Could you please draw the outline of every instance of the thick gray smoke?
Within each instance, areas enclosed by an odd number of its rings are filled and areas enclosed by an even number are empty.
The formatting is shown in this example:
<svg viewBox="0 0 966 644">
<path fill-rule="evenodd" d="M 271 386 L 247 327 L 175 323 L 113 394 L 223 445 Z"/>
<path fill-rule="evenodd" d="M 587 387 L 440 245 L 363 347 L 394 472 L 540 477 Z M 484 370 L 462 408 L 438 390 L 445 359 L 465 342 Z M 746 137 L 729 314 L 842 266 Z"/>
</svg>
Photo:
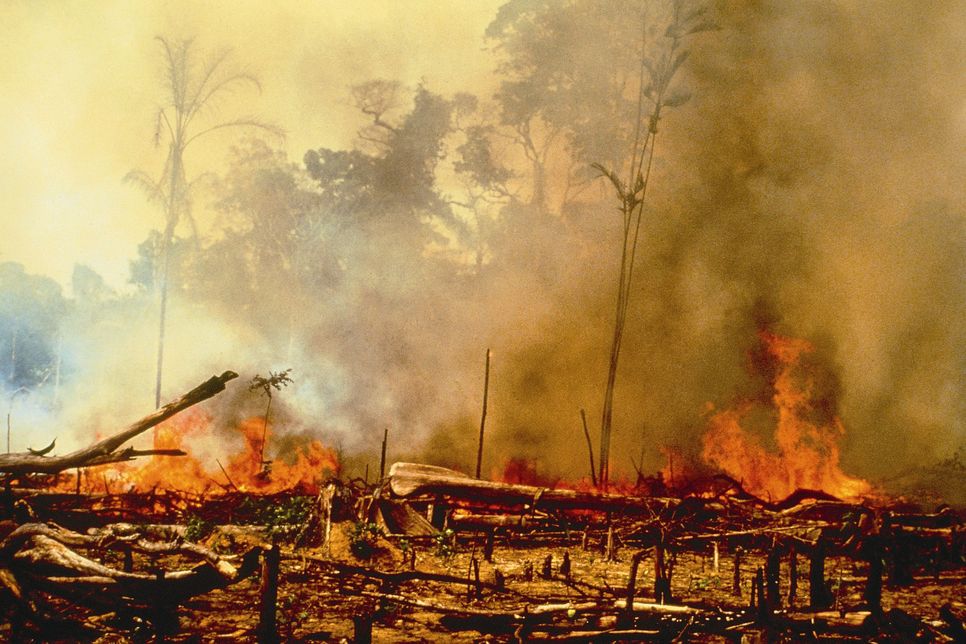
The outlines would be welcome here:
<svg viewBox="0 0 966 644">
<path fill-rule="evenodd" d="M 692 101 L 666 113 L 660 124 L 616 396 L 612 465 L 615 477 L 633 474 L 632 461 L 642 454 L 646 473 L 664 466 L 664 446 L 696 457 L 709 410 L 768 395 L 769 364 L 762 359 L 757 333 L 762 330 L 809 340 L 816 348 L 809 360 L 817 372 L 815 398 L 823 414 L 840 416 L 845 427 L 842 468 L 856 476 L 879 477 L 951 456 L 966 441 L 966 182 L 966 92 L 963 75 L 965 8 L 951 2 L 717 2 L 712 9 L 720 30 L 696 36 L 681 74 Z M 549 213 L 528 202 L 530 167 L 496 145 L 518 177 L 513 201 L 499 201 L 486 212 L 495 234 L 480 263 L 452 261 L 454 239 L 483 231 L 469 224 L 427 240 L 409 235 L 402 219 L 380 228 L 384 212 L 408 212 L 384 198 L 357 220 L 358 212 L 327 212 L 320 244 L 301 255 L 271 255 L 293 232 L 239 225 L 224 202 L 229 178 L 214 190 L 212 236 L 203 241 L 212 267 L 171 300 L 166 395 L 173 395 L 217 371 L 236 369 L 245 379 L 290 367 L 296 383 L 276 396 L 280 435 L 309 434 L 342 451 L 351 476 L 376 463 L 384 427 L 390 427 L 390 459 L 417 458 L 470 471 L 475 462 L 486 348 L 493 349 L 484 473 L 499 473 L 510 458 L 526 459 L 545 477 L 583 478 L 588 462 L 578 410 L 585 408 L 592 434 L 598 434 L 617 286 L 621 222 L 613 192 L 600 180 L 560 207 L 570 169 L 562 136 L 546 164 Z M 65 361 L 60 418 L 49 421 L 43 439 L 65 425 L 78 428 L 77 443 L 137 417 L 151 404 L 157 300 L 140 293 L 72 309 L 59 352 Z M 286 201 L 279 183 L 241 183 L 255 210 L 297 206 L 317 185 L 300 165 Z M 220 431 L 261 410 L 262 401 L 241 385 L 213 407 Z M 573 32 L 572 52 L 594 53 L 599 34 L 591 29 Z M 439 162 L 436 188 L 453 202 L 463 198 L 456 183 Z M 462 88 L 480 95 L 485 114 L 495 85 Z M 273 172 L 288 164 L 266 153 L 260 163 Z M 601 55 L 599 75 L 612 73 L 612 61 Z"/>
<path fill-rule="evenodd" d="M 658 146 L 660 161 L 647 214 L 633 314 L 617 397 L 614 466 L 627 472 L 644 436 L 645 469 L 660 467 L 665 443 L 692 453 L 704 428 L 706 402 L 720 408 L 770 391 L 760 375 L 749 369 L 760 328 L 810 340 L 817 348 L 810 360 L 822 368 L 815 401 L 841 416 L 845 427 L 843 466 L 854 475 L 883 476 L 948 456 L 963 445 L 966 353 L 966 205 L 964 201 L 966 100 L 963 84 L 962 6 L 909 3 L 764 3 L 722 3 L 716 8 L 721 31 L 698 39 L 687 66 L 694 101 L 665 120 Z M 506 452 L 528 454 L 553 473 L 587 472 L 576 407 L 586 406 L 595 420 L 602 394 L 617 239 L 601 237 L 597 258 L 575 257 L 585 275 L 562 274 L 561 280 L 578 279 L 571 301 L 557 308 L 514 356 L 511 374 L 504 373 L 500 424 Z M 617 221 L 602 205 L 596 227 L 616 233 Z"/>
</svg>

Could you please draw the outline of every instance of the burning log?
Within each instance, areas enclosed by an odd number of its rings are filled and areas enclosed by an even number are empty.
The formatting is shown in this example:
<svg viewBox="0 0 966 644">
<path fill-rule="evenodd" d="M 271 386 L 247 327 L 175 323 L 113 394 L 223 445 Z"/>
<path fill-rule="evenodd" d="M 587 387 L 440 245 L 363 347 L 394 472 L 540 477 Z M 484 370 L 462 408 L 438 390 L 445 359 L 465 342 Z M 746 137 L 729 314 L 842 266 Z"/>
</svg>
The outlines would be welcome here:
<svg viewBox="0 0 966 644">
<path fill-rule="evenodd" d="M 239 376 L 235 372 L 227 371 L 220 376 L 213 377 L 199 386 L 114 435 L 87 447 L 60 457 L 49 457 L 45 454 L 53 447 L 37 451 L 32 450 L 22 453 L 0 454 L 0 473 L 19 475 L 35 473 L 40 474 L 56 474 L 68 469 L 88 467 L 131 460 L 139 456 L 156 455 L 185 455 L 179 450 L 136 450 L 130 447 L 120 451 L 116 451 L 124 443 L 182 411 L 214 396 L 224 390 L 227 382 Z"/>
<path fill-rule="evenodd" d="M 532 511 L 538 508 L 548 510 L 589 510 L 637 515 L 666 510 L 677 506 L 678 499 L 649 498 L 512 484 L 475 479 L 456 471 L 441 467 L 410 463 L 394 463 L 390 469 L 389 482 L 391 491 L 396 497 L 409 498 L 422 496 L 433 497 L 446 497 L 470 504 L 478 504 L 514 508 L 525 507 Z"/>
</svg>

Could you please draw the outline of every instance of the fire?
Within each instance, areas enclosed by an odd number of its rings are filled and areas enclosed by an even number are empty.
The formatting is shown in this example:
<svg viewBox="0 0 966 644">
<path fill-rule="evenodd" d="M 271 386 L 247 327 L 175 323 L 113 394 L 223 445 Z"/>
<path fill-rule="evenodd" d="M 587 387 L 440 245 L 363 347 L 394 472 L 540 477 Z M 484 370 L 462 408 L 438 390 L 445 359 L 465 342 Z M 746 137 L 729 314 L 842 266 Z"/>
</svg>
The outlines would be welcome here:
<svg viewBox="0 0 966 644">
<path fill-rule="evenodd" d="M 159 426 L 154 445 L 154 449 L 181 449 L 189 454 L 180 457 L 158 456 L 139 464 L 118 468 L 120 478 L 130 487 L 140 490 L 163 489 L 197 493 L 217 493 L 236 489 L 243 492 L 268 494 L 295 489 L 307 493 L 316 493 L 327 477 L 338 474 L 340 467 L 335 452 L 314 439 L 296 448 L 289 454 L 271 454 L 273 429 L 260 415 L 241 421 L 238 430 L 242 439 L 242 449 L 234 454 L 226 453 L 223 445 L 209 433 L 211 418 L 202 411 L 190 410 Z M 198 451 L 210 452 L 199 458 Z"/>
<path fill-rule="evenodd" d="M 733 408 L 712 413 L 702 440 L 702 457 L 740 481 L 747 490 L 757 495 L 774 499 L 784 498 L 799 488 L 821 490 L 842 498 L 853 499 L 869 492 L 870 486 L 866 481 L 848 476 L 841 470 L 838 442 L 844 431 L 844 426 L 837 416 L 822 413 L 813 399 L 814 377 L 802 359 L 815 350 L 806 340 L 787 338 L 764 331 L 758 333 L 764 350 L 777 366 L 771 385 L 773 391 L 768 405 L 760 400 L 745 401 Z M 762 414 L 774 419 L 773 448 L 766 447 L 747 427 L 750 417 Z"/>
</svg>

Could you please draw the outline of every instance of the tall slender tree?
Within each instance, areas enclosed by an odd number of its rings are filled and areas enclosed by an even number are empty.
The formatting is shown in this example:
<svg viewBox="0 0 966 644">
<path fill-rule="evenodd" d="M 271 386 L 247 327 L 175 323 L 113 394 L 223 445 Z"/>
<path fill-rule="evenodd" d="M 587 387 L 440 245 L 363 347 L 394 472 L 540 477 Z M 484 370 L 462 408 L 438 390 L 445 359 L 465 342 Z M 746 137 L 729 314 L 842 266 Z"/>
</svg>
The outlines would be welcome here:
<svg viewBox="0 0 966 644">
<path fill-rule="evenodd" d="M 646 195 L 650 180 L 659 123 L 664 109 L 683 105 L 691 96 L 685 91 L 672 89 L 672 80 L 688 56 L 688 50 L 683 47 L 684 37 L 717 27 L 707 16 L 707 8 L 680 0 L 671 0 L 665 20 L 667 25 L 657 42 L 649 42 L 649 35 L 653 33 L 651 22 L 656 18 L 648 12 L 648 4 L 644 2 L 640 16 L 639 73 L 636 88 L 637 105 L 633 138 L 623 168 L 619 170 L 610 169 L 599 163 L 592 164 L 612 185 L 618 198 L 618 209 L 622 216 L 622 246 L 617 285 L 616 310 L 602 410 L 598 481 L 600 486 L 606 488 L 609 478 L 614 398 L 619 362 L 624 335 Z"/>
<path fill-rule="evenodd" d="M 198 177 L 189 182 L 185 168 L 185 154 L 193 142 L 217 131 L 241 128 L 255 129 L 281 136 L 282 132 L 276 127 L 252 116 L 223 120 L 208 118 L 216 104 L 227 98 L 234 91 L 245 87 L 261 92 L 261 86 L 256 76 L 229 65 L 230 51 L 226 50 L 210 58 L 201 57 L 195 52 L 191 39 L 175 43 L 164 37 L 158 37 L 164 59 L 164 102 L 157 112 L 154 137 L 156 146 L 167 144 L 167 156 L 160 176 L 157 180 L 142 170 L 131 171 L 125 179 L 142 187 L 152 200 L 160 204 L 164 217 L 164 229 L 161 236 L 155 275 L 155 288 L 159 292 L 160 304 L 155 391 L 155 404 L 160 407 L 170 272 L 170 249 L 178 226 L 184 221 L 189 225 L 192 239 L 198 240 L 198 228 L 191 207 L 191 191 Z"/>
</svg>

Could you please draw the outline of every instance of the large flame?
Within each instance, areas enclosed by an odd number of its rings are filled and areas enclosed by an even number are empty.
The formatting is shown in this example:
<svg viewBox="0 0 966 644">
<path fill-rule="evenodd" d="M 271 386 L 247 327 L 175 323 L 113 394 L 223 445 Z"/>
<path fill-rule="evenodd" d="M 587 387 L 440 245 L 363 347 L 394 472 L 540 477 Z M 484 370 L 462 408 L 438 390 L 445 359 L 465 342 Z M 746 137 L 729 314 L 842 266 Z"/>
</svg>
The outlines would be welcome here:
<svg viewBox="0 0 966 644">
<path fill-rule="evenodd" d="M 128 485 L 140 490 L 156 488 L 186 492 L 209 493 L 234 490 L 265 494 L 293 490 L 315 494 L 327 478 L 338 474 L 340 467 L 336 453 L 316 440 L 310 440 L 286 453 L 272 453 L 272 423 L 266 424 L 264 417 L 256 416 L 242 421 L 237 428 L 242 438 L 241 450 L 231 451 L 233 441 L 219 440 L 210 434 L 211 418 L 203 412 L 190 410 L 161 425 L 155 436 L 155 449 L 182 449 L 189 454 L 180 457 L 160 456 L 145 461 L 143 465 L 119 468 L 119 476 Z"/>
<path fill-rule="evenodd" d="M 775 499 L 786 497 L 799 488 L 822 490 L 841 498 L 854 499 L 869 491 L 870 487 L 866 481 L 848 476 L 841 469 L 838 441 L 844 433 L 844 426 L 837 416 L 817 413 L 813 401 L 814 377 L 802 358 L 815 350 L 806 340 L 787 338 L 763 331 L 759 334 L 764 350 L 778 365 L 771 383 L 773 390 L 768 407 L 761 400 L 745 401 L 733 408 L 712 413 L 703 440 L 702 457 L 741 482 L 747 490 L 758 495 Z M 752 413 L 765 412 L 777 418 L 773 430 L 774 448 L 768 448 L 745 427 Z"/>
</svg>

